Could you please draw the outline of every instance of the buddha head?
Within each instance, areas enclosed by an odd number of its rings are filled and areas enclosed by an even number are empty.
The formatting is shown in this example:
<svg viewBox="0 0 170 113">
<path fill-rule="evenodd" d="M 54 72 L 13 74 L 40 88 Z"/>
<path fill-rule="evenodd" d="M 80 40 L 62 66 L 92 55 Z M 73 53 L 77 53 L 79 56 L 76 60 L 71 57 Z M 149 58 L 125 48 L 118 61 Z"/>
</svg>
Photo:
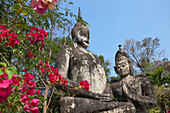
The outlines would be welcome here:
<svg viewBox="0 0 170 113">
<path fill-rule="evenodd" d="M 130 73 L 131 75 L 131 73 L 133 66 L 133 65 L 128 54 L 126 53 L 121 49 L 121 45 L 119 45 L 119 49 L 116 54 L 115 58 L 115 62 L 116 66 L 114 66 L 115 72 L 121 76 L 121 78 L 128 76 Z"/>
<path fill-rule="evenodd" d="M 72 30 L 71 35 L 72 33 L 72 39 L 75 47 L 81 46 L 82 47 L 86 49 L 89 45 L 89 29 L 85 26 L 80 23 L 79 20 L 82 20 L 80 9 L 79 7 L 78 20 L 78 22 L 77 22 Z"/>
</svg>

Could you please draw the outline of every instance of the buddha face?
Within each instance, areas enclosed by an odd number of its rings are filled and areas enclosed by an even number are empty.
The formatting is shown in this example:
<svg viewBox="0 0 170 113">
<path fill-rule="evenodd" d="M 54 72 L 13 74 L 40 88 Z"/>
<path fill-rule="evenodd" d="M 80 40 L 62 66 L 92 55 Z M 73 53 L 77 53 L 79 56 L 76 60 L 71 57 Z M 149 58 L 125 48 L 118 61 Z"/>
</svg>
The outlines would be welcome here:
<svg viewBox="0 0 170 113">
<path fill-rule="evenodd" d="M 82 25 L 79 21 L 78 23 L 76 23 L 74 28 L 72 30 L 72 38 L 75 45 L 75 47 L 82 46 L 80 47 L 87 48 L 89 45 L 89 30 L 86 26 Z"/>
<path fill-rule="evenodd" d="M 127 58 L 125 56 L 121 56 L 117 62 L 116 65 L 117 70 L 120 76 L 123 77 L 127 76 L 130 72 L 129 65 Z"/>
<path fill-rule="evenodd" d="M 77 33 L 77 43 L 85 48 L 87 48 L 89 45 L 89 34 L 87 29 L 80 29 Z"/>
</svg>

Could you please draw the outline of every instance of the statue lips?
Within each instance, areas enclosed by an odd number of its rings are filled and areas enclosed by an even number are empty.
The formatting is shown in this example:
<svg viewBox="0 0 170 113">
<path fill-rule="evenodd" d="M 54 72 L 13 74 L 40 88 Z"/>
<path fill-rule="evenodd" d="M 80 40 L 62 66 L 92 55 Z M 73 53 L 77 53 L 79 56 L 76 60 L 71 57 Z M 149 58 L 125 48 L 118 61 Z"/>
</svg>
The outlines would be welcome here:
<svg viewBox="0 0 170 113">
<path fill-rule="evenodd" d="M 88 41 L 83 41 L 83 45 L 82 46 L 86 48 L 87 47 L 89 46 L 89 41 L 87 40 Z"/>
</svg>

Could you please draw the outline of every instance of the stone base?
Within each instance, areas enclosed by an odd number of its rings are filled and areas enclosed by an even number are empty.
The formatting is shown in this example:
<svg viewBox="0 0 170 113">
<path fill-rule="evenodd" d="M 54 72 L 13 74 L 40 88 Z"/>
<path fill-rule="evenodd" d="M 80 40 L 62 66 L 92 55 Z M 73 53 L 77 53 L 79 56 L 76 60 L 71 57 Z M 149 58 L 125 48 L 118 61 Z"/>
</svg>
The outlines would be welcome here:
<svg viewBox="0 0 170 113">
<path fill-rule="evenodd" d="M 61 99 L 59 103 L 60 105 L 60 113 L 100 113 L 98 112 L 103 113 L 135 113 L 136 110 L 135 109 L 134 105 L 130 103 L 126 102 L 104 102 L 97 100 L 83 98 L 75 97 L 65 97 Z"/>
</svg>

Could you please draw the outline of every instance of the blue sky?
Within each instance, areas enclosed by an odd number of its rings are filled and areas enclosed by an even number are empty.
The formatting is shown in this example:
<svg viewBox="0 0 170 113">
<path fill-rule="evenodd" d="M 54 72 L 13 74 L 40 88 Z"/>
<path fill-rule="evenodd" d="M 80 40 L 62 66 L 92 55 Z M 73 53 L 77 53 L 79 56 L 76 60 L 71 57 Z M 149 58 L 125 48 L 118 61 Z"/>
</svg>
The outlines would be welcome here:
<svg viewBox="0 0 170 113">
<path fill-rule="evenodd" d="M 170 4 L 170 0 L 71 0 L 74 4 L 69 6 L 69 7 L 74 14 L 78 14 L 78 6 L 79 8 L 80 6 L 83 19 L 89 23 L 90 35 L 90 45 L 88 49 L 98 55 L 103 55 L 107 61 L 107 58 L 114 66 L 114 58 L 115 54 L 118 49 L 117 45 L 124 43 L 126 39 L 134 38 L 136 41 L 140 41 L 145 38 L 148 37 L 156 38 L 156 37 L 160 39 L 160 48 L 165 50 L 165 54 L 168 59 L 170 59 Z M 112 75 L 116 76 L 115 75 L 114 70 L 112 68 Z"/>
</svg>

